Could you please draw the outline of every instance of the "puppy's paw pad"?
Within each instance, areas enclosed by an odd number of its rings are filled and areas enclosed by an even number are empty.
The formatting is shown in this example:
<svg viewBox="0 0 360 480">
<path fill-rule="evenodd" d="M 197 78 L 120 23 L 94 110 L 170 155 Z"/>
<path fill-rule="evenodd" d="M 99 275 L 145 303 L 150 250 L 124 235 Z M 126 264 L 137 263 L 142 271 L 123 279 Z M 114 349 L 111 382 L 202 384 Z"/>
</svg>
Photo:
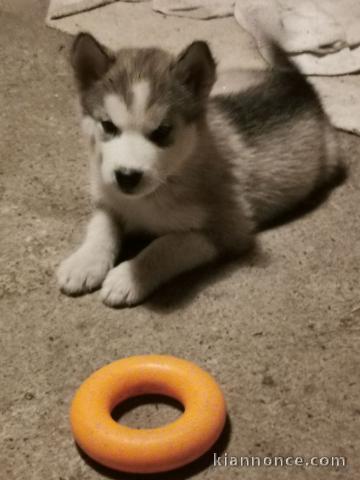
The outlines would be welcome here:
<svg viewBox="0 0 360 480">
<path fill-rule="evenodd" d="M 77 295 L 91 291 L 99 287 L 102 283 L 107 273 L 111 267 L 111 262 L 109 259 L 96 257 L 92 252 L 87 252 L 80 249 L 61 263 L 57 272 L 57 277 L 60 288 L 63 293 L 70 295 Z"/>
<path fill-rule="evenodd" d="M 101 291 L 101 299 L 106 305 L 114 307 L 127 306 L 132 306 L 141 302 L 145 298 L 146 293 L 136 280 L 132 271 L 132 266 L 130 261 L 126 261 L 110 271 L 103 284 Z"/>
</svg>

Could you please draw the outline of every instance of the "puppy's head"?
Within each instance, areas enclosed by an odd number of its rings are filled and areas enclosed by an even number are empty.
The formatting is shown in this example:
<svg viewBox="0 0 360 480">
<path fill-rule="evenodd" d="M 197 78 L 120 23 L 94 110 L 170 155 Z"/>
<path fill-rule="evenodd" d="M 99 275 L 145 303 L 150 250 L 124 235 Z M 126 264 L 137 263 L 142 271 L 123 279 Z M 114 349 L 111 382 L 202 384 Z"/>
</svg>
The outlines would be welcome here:
<svg viewBox="0 0 360 480">
<path fill-rule="evenodd" d="M 72 53 L 72 62 L 79 89 L 84 118 L 84 128 L 98 154 L 102 182 L 127 196 L 143 196 L 154 191 L 170 177 L 176 174 L 195 148 L 197 125 L 204 113 L 208 96 L 215 79 L 215 64 L 207 43 L 199 41 L 193 43 L 176 58 L 161 49 L 123 49 L 115 53 L 108 50 L 88 34 L 79 34 L 74 43 Z"/>
</svg>

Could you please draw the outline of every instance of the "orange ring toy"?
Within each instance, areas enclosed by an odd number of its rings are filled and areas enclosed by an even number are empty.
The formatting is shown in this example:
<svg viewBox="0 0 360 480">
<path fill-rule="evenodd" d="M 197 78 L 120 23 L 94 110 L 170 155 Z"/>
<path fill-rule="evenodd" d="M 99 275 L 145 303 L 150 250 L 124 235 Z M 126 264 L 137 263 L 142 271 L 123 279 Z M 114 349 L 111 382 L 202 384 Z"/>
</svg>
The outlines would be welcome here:
<svg viewBox="0 0 360 480">
<path fill-rule="evenodd" d="M 191 362 L 171 356 L 155 355 L 144 355 L 131 357 L 119 360 L 100 369 L 90 376 L 80 387 L 76 393 L 71 406 L 71 424 L 74 437 L 78 445 L 92 458 L 104 465 L 117 470 L 134 473 L 153 473 L 171 470 L 189 463 L 202 455 L 213 445 L 220 435 L 225 424 L 226 408 L 223 394 L 212 376 Z M 134 429 L 117 423 L 110 415 L 114 407 L 128 398 L 146 394 L 160 394 L 174 398 L 184 405 L 184 413 L 176 420 L 164 426 L 150 429 Z"/>
</svg>

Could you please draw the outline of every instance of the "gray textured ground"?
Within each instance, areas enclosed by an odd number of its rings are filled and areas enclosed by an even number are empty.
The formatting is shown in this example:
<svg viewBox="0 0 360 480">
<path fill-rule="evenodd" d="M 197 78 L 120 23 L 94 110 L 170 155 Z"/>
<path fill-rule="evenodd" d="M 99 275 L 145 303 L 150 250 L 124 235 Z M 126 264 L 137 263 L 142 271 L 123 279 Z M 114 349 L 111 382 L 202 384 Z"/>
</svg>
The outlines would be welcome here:
<svg viewBox="0 0 360 480">
<path fill-rule="evenodd" d="M 251 469 L 207 468 L 202 461 L 184 471 L 154 478 L 195 478 L 261 480 L 357 478 L 359 470 L 359 438 L 360 416 L 359 393 L 360 342 L 359 247 L 360 230 L 359 217 L 360 139 L 343 133 L 342 140 L 346 155 L 353 163 L 350 178 L 325 204 L 306 217 L 260 235 L 259 252 L 246 261 L 211 272 L 188 276 L 164 289 L 144 306 L 118 311 L 102 306 L 97 293 L 76 299 L 69 299 L 58 292 L 54 279 L 54 268 L 79 238 L 78 226 L 85 223 L 89 211 L 86 181 L 86 160 L 75 120 L 72 81 L 65 57 L 70 38 L 43 26 L 38 12 L 44 12 L 44 2 L 22 2 L 15 0 L 0 17 L 1 62 L 0 89 L 2 95 L 0 124 L 1 136 L 0 193 L 1 197 L 0 264 L 1 367 L 0 404 L 0 471 L 6 480 L 94 480 L 110 473 L 98 471 L 84 462 L 74 446 L 69 428 L 68 413 L 70 402 L 76 388 L 95 369 L 120 357 L 143 353 L 167 353 L 193 360 L 213 373 L 222 386 L 227 400 L 231 429 L 226 450 L 230 455 L 345 455 L 350 468 L 338 472 L 325 468 Z M 171 408 L 152 404 L 125 414 L 129 423 L 141 426 L 173 418 L 176 412 Z"/>
</svg>

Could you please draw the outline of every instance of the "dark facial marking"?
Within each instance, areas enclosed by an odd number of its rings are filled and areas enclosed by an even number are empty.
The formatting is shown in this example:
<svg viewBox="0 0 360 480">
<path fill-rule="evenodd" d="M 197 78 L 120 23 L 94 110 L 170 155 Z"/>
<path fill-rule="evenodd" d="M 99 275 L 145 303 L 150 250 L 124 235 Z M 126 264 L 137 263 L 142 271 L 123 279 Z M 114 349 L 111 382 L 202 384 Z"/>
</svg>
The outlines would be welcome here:
<svg viewBox="0 0 360 480">
<path fill-rule="evenodd" d="M 122 132 L 120 130 L 113 122 L 109 121 L 102 121 L 101 124 L 103 129 L 105 133 L 112 136 L 118 135 Z"/>
<path fill-rule="evenodd" d="M 170 145 L 171 141 L 171 133 L 173 132 L 173 128 L 171 125 L 165 124 L 161 124 L 161 125 L 150 133 L 148 137 L 152 142 L 161 147 L 165 147 Z"/>
</svg>

